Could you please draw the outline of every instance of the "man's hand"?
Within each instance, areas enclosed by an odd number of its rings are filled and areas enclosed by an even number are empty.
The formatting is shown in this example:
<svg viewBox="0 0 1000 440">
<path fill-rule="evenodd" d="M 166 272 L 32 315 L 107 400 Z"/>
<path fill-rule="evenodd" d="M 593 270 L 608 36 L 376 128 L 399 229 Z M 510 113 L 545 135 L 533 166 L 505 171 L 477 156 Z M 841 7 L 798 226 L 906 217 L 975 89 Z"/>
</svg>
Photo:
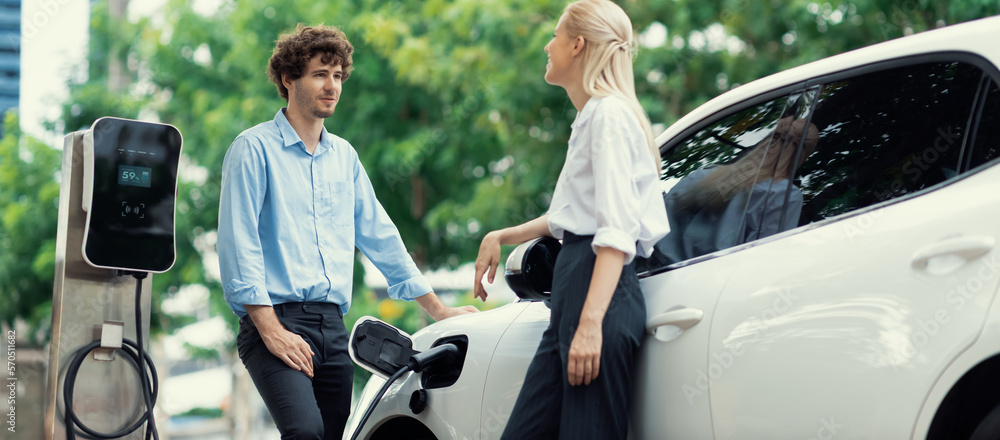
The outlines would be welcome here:
<svg viewBox="0 0 1000 440">
<path fill-rule="evenodd" d="M 471 305 L 465 305 L 467 306 L 453 307 L 444 307 L 440 313 L 439 311 L 438 316 L 431 315 L 435 321 L 439 321 L 455 316 L 466 314 L 480 312 L 477 308 Z"/>
<path fill-rule="evenodd" d="M 435 321 L 440 321 L 455 316 L 470 313 L 478 312 L 479 310 L 472 306 L 448 307 L 443 304 L 434 292 L 429 293 L 416 298 L 416 300 L 421 306 Z"/>
<path fill-rule="evenodd" d="M 270 352 L 295 370 L 301 371 L 311 378 L 313 377 L 313 371 L 312 356 L 315 355 L 306 341 L 299 335 L 286 330 L 278 319 L 271 306 L 247 305 L 245 307 L 266 346 Z"/>
</svg>

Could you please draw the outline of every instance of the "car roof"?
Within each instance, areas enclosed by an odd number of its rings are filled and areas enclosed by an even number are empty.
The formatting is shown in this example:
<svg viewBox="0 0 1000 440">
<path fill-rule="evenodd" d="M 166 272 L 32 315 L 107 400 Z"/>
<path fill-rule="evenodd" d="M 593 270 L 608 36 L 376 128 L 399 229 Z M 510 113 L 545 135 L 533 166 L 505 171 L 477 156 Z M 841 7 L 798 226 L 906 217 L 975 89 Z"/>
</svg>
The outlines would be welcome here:
<svg viewBox="0 0 1000 440">
<path fill-rule="evenodd" d="M 694 124 L 718 112 L 759 95 L 820 76 L 851 69 L 882 61 L 919 55 L 943 52 L 963 52 L 976 54 L 988 60 L 995 66 L 1000 64 L 1000 45 L 994 44 L 1000 36 L 1000 15 L 923 32 L 857 49 L 782 71 L 748 83 L 726 92 L 694 109 L 669 127 L 656 138 L 656 145 L 661 146 Z"/>
</svg>

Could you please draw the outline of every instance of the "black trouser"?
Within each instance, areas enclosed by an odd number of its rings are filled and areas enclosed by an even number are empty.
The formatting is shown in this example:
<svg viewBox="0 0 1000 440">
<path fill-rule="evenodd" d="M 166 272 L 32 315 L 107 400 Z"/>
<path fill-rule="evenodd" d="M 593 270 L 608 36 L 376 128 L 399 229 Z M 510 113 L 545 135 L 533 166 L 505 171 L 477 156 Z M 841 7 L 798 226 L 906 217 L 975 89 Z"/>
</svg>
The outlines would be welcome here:
<svg viewBox="0 0 1000 440">
<path fill-rule="evenodd" d="M 315 354 L 312 359 L 315 376 L 311 379 L 304 373 L 291 368 L 268 350 L 249 316 L 241 318 L 237 344 L 239 355 L 276 424 L 282 439 L 341 439 L 350 410 L 353 379 L 353 365 L 347 350 L 348 336 L 339 306 L 331 303 L 307 302 L 274 305 L 275 314 L 286 329 L 303 337 Z"/>
<path fill-rule="evenodd" d="M 527 372 L 525 380 L 501 439 L 626 439 L 634 365 L 643 336 L 646 317 L 645 303 L 640 291 L 634 263 L 625 265 L 603 321 L 601 357 L 598 377 L 588 385 L 570 386 L 567 377 L 568 353 L 588 291 L 596 257 L 591 247 L 592 236 L 576 236 L 566 232 L 556 263 L 551 296 L 551 319 Z"/>
</svg>

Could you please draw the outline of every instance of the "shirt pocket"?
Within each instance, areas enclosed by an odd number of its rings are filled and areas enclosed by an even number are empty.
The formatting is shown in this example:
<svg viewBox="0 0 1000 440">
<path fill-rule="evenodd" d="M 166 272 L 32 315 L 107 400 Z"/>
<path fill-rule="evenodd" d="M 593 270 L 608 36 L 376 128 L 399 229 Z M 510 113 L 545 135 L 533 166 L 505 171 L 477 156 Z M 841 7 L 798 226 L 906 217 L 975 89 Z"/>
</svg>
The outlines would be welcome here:
<svg viewBox="0 0 1000 440">
<path fill-rule="evenodd" d="M 323 207 L 323 216 L 331 223 L 336 226 L 349 226 L 353 225 L 354 219 L 354 187 L 352 182 L 345 181 L 329 182 L 328 194 Z"/>
</svg>

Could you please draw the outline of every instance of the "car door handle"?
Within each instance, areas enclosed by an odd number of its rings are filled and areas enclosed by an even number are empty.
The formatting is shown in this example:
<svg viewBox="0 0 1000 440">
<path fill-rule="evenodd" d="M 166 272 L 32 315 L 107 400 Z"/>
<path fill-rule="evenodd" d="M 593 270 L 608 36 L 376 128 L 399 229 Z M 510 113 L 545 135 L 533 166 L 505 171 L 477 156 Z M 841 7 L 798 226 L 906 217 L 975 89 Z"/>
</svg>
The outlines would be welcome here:
<svg viewBox="0 0 1000 440">
<path fill-rule="evenodd" d="M 934 258 L 951 255 L 960 257 L 967 262 L 981 257 L 985 255 L 994 248 L 996 241 L 994 237 L 988 236 L 961 236 L 946 239 L 927 246 L 917 251 L 912 261 L 912 268 L 919 270 L 926 269 L 930 260 Z"/>
<path fill-rule="evenodd" d="M 681 330 L 686 330 L 693 326 L 702 320 L 704 313 L 701 309 L 682 307 L 672 308 L 664 312 L 654 316 L 647 321 L 646 328 L 648 334 L 654 335 L 657 328 L 669 325 L 677 327 Z"/>
</svg>

